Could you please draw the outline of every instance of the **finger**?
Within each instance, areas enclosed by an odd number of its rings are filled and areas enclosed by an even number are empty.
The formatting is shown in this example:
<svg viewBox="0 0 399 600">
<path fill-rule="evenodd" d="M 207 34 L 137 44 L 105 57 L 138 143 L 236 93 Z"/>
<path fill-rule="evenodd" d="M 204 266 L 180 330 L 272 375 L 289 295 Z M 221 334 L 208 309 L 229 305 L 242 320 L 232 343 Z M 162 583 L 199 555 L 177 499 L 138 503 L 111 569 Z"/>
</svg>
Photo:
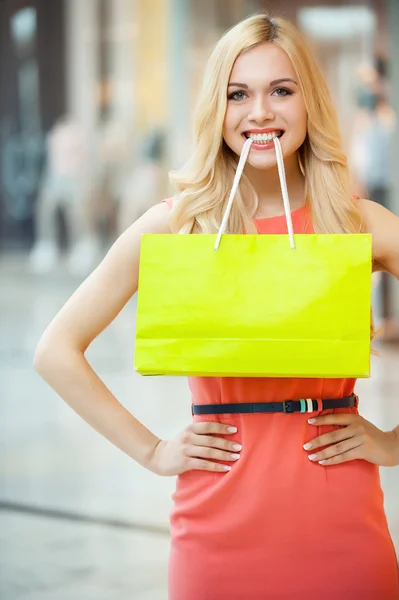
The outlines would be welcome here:
<svg viewBox="0 0 399 600">
<path fill-rule="evenodd" d="M 203 434 L 221 434 L 226 435 L 231 434 L 237 432 L 237 427 L 233 425 L 228 425 L 216 422 L 209 422 L 202 421 L 191 424 L 191 429 L 194 433 L 202 435 Z"/>
<path fill-rule="evenodd" d="M 208 447 L 200 446 L 192 446 L 187 449 L 187 455 L 193 457 L 200 458 L 204 458 L 209 460 L 213 459 L 223 461 L 236 461 L 240 458 L 240 454 L 228 452 Z"/>
<path fill-rule="evenodd" d="M 220 437 L 214 437 L 206 435 L 200 435 L 194 434 L 192 437 L 192 444 L 195 446 L 202 446 L 221 449 L 223 450 L 240 451 L 242 448 L 242 446 L 236 442 Z"/>
<path fill-rule="evenodd" d="M 318 426 L 325 425 L 349 425 L 355 422 L 363 419 L 360 415 L 351 413 L 338 413 L 336 414 L 332 414 L 322 415 L 318 417 L 313 417 L 308 419 L 308 423 L 314 425 Z"/>
<path fill-rule="evenodd" d="M 196 458 L 193 458 L 187 461 L 187 465 L 186 470 L 199 470 L 219 472 L 225 472 L 231 470 L 231 466 L 223 464 L 217 463 Z"/>
<path fill-rule="evenodd" d="M 361 451 L 359 451 L 360 446 L 356 448 L 351 450 L 345 453 L 337 455 L 328 459 L 324 459 L 319 463 L 323 466 L 327 466 L 339 464 L 353 460 L 362 459 L 363 457 Z"/>
<path fill-rule="evenodd" d="M 328 460 L 332 458 L 351 451 L 362 446 L 362 441 L 358 438 L 351 438 L 350 440 L 346 440 L 334 445 L 324 449 L 320 452 L 308 455 L 309 460 L 313 462 L 318 462 L 324 460 Z"/>
<path fill-rule="evenodd" d="M 305 450 L 311 450 L 336 443 L 346 439 L 350 439 L 356 435 L 356 429 L 352 426 L 347 426 L 347 427 L 330 432 L 313 439 L 308 442 L 303 446 Z"/>
</svg>

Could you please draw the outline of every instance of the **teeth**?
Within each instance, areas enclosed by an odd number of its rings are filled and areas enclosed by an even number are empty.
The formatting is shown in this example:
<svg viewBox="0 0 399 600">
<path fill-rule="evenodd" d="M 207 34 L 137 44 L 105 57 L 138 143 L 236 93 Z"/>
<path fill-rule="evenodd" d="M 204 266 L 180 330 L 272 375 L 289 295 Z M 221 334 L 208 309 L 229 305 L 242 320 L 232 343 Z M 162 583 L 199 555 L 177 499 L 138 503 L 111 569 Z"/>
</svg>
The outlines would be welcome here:
<svg viewBox="0 0 399 600">
<path fill-rule="evenodd" d="M 263 134 L 258 134 L 248 133 L 247 136 L 253 140 L 257 142 L 262 142 L 266 143 L 272 141 L 275 137 L 279 136 L 277 132 L 269 132 L 271 133 Z"/>
</svg>

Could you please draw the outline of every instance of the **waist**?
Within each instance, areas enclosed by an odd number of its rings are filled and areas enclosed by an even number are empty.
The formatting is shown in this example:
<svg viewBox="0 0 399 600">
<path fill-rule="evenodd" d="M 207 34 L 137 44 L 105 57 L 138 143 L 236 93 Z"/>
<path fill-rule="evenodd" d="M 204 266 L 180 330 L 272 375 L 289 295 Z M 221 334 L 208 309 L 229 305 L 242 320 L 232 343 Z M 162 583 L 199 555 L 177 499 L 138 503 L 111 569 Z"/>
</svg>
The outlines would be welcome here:
<svg viewBox="0 0 399 600">
<path fill-rule="evenodd" d="M 248 413 L 283 413 L 290 414 L 295 412 L 306 413 L 319 412 L 326 410 L 337 408 L 358 407 L 358 395 L 354 394 L 339 398 L 320 399 L 318 398 L 307 398 L 287 400 L 280 402 L 231 403 L 205 404 L 191 404 L 192 415 L 215 414 Z"/>
</svg>

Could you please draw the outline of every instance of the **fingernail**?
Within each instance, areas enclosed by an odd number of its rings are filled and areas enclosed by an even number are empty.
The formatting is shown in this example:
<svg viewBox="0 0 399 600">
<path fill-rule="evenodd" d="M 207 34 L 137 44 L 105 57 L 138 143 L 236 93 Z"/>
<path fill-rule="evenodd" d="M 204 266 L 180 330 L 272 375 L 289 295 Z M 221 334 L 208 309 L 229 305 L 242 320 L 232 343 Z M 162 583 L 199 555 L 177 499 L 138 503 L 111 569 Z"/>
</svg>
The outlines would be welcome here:
<svg viewBox="0 0 399 600">
<path fill-rule="evenodd" d="M 232 433 L 233 433 L 237 431 L 237 428 L 235 427 L 228 427 L 227 430 L 228 431 Z"/>
<path fill-rule="evenodd" d="M 311 443 L 307 443 L 303 445 L 303 447 L 306 451 L 307 450 L 311 449 L 312 445 Z"/>
<path fill-rule="evenodd" d="M 231 466 L 224 465 L 222 466 L 223 470 L 229 471 L 230 469 L 231 471 Z"/>
<path fill-rule="evenodd" d="M 242 446 L 238 444 L 233 444 L 232 448 L 235 450 L 241 450 L 242 448 Z"/>
<path fill-rule="evenodd" d="M 308 419 L 308 423 L 310 424 L 314 424 L 316 421 L 316 419 L 312 418 L 310 419 Z"/>
<path fill-rule="evenodd" d="M 240 454 L 232 454 L 230 455 L 233 460 L 236 460 L 240 458 Z"/>
<path fill-rule="evenodd" d="M 319 461 L 319 464 L 323 464 L 327 461 L 325 460 L 321 460 L 323 461 Z"/>
<path fill-rule="evenodd" d="M 317 455 L 316 454 L 312 454 L 307 457 L 311 460 L 312 460 L 316 459 Z"/>
</svg>

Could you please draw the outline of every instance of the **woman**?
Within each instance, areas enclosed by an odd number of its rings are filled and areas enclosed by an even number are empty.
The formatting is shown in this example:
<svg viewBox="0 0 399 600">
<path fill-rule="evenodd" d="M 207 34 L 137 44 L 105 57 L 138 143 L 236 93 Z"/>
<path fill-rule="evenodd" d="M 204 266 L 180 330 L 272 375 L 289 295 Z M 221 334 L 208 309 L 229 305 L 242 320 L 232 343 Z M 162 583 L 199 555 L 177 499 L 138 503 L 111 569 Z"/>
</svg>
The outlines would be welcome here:
<svg viewBox="0 0 399 600">
<path fill-rule="evenodd" d="M 325 83 L 299 32 L 287 21 L 258 14 L 239 23 L 220 40 L 211 56 L 196 114 L 194 150 L 185 167 L 171 176 L 180 191 L 174 202 L 170 200 L 153 207 L 119 238 L 102 263 L 74 294 L 47 329 L 37 349 L 35 363 L 37 370 L 79 415 L 136 461 L 159 475 L 178 475 L 171 520 L 172 542 L 169 573 L 169 600 L 233 600 L 290 599 L 392 600 L 399 597 L 397 563 L 384 512 L 378 465 L 399 465 L 399 429 L 384 433 L 359 415 L 355 404 L 314 413 L 312 423 L 301 413 L 194 415 L 193 422 L 172 440 L 159 440 L 119 404 L 86 362 L 84 353 L 90 343 L 112 320 L 136 291 L 141 233 L 196 233 L 217 231 L 225 209 L 236 166 L 247 136 L 254 139 L 229 221 L 229 232 L 286 233 L 273 139 L 277 135 L 283 152 L 295 232 L 357 232 L 361 230 L 372 232 L 374 268 L 399 275 L 399 219 L 381 206 L 351 197 L 345 157 L 341 149 L 337 123 Z M 277 402 L 298 398 L 335 399 L 336 405 L 353 396 L 354 379 L 192 378 L 190 384 L 194 404 Z"/>
</svg>

